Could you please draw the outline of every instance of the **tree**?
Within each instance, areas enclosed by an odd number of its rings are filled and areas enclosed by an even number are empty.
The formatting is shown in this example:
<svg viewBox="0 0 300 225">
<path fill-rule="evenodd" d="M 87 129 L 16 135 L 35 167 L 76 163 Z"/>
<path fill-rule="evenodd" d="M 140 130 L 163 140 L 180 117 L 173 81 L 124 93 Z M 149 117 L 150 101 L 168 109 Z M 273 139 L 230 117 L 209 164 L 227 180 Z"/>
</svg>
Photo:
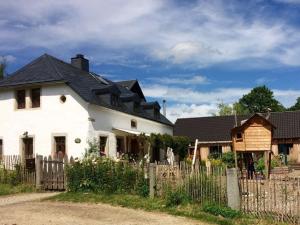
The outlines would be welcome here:
<svg viewBox="0 0 300 225">
<path fill-rule="evenodd" d="M 0 57 L 0 80 L 4 78 L 5 74 L 5 70 L 7 65 L 6 61 L 4 57 Z"/>
<path fill-rule="evenodd" d="M 245 115 L 249 114 L 249 111 L 245 108 L 238 102 L 233 103 L 232 105 L 230 104 L 226 104 L 222 102 L 218 104 L 218 112 L 215 114 L 213 115 L 218 116 L 216 115 L 221 116 L 234 115 L 235 112 L 238 115 Z"/>
<path fill-rule="evenodd" d="M 269 109 L 272 111 L 276 112 L 280 112 L 285 110 L 284 106 L 275 99 L 272 91 L 264 85 L 265 86 L 261 86 L 253 88 L 249 93 L 245 95 L 239 100 L 239 104 L 245 109 L 248 109 L 250 113 L 265 112 Z"/>
<path fill-rule="evenodd" d="M 300 110 L 300 97 L 298 97 L 295 104 L 289 108 L 289 112 L 290 111 Z"/>
</svg>

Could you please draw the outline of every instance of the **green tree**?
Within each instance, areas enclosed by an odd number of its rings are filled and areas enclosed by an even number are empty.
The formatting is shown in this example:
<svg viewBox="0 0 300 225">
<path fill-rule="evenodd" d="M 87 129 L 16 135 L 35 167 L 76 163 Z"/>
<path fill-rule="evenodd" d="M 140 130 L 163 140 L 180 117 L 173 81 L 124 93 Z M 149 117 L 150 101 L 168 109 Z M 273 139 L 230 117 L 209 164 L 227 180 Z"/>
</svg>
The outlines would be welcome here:
<svg viewBox="0 0 300 225">
<path fill-rule="evenodd" d="M 221 116 L 234 115 L 235 112 L 238 115 L 245 115 L 249 114 L 249 111 L 245 108 L 238 102 L 233 103 L 232 105 L 221 102 L 221 103 L 218 104 L 218 111 L 215 115 Z"/>
<path fill-rule="evenodd" d="M 5 70 L 7 65 L 5 58 L 1 57 L 0 58 L 0 80 L 4 78 L 5 74 Z"/>
<path fill-rule="evenodd" d="M 300 97 L 298 97 L 295 104 L 289 108 L 289 112 L 290 111 L 300 110 Z"/>
<path fill-rule="evenodd" d="M 269 109 L 272 111 L 276 112 L 280 112 L 285 110 L 284 106 L 274 98 L 273 92 L 268 88 L 264 85 L 265 86 L 261 86 L 253 88 L 249 93 L 245 95 L 239 100 L 239 104 L 245 109 L 248 109 L 250 113 L 265 112 Z"/>
</svg>

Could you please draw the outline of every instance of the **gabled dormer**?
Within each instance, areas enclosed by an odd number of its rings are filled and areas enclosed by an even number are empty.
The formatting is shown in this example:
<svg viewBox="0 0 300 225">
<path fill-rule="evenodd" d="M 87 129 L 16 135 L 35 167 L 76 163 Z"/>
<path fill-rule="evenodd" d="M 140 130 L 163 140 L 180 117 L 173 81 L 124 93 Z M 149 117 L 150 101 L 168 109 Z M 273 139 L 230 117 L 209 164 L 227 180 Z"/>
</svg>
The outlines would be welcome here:
<svg viewBox="0 0 300 225">
<path fill-rule="evenodd" d="M 120 92 L 116 85 L 106 85 L 101 88 L 93 89 L 94 94 L 97 96 L 100 101 L 106 103 L 104 104 L 110 105 L 115 107 L 119 107 L 121 103 L 120 96 Z"/>
<path fill-rule="evenodd" d="M 160 119 L 160 108 L 161 108 L 158 102 L 156 101 L 154 102 L 142 102 L 141 105 L 143 110 L 149 115 L 153 118 L 156 119 Z"/>
<path fill-rule="evenodd" d="M 130 111 L 135 112 L 139 112 L 141 111 L 141 107 L 140 102 L 141 104 L 141 99 L 137 94 L 133 93 L 133 94 L 120 95 L 122 96 L 120 97 L 122 102 L 127 108 Z"/>
</svg>

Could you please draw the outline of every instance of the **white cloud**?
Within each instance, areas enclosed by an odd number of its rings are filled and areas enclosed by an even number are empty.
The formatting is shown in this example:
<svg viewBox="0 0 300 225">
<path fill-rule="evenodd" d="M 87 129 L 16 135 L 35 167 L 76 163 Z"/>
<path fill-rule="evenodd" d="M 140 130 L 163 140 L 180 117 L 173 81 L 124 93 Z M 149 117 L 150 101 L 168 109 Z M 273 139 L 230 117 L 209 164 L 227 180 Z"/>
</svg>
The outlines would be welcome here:
<svg viewBox="0 0 300 225">
<path fill-rule="evenodd" d="M 17 58 L 12 55 L 6 55 L 4 56 L 0 56 L 0 62 L 4 61 L 8 63 L 11 63 L 15 61 L 16 59 Z"/>
<path fill-rule="evenodd" d="M 169 75 L 167 76 L 163 76 L 150 78 L 148 79 L 164 85 L 172 84 L 183 85 L 192 85 L 207 84 L 209 83 L 209 79 L 208 81 L 207 77 L 199 75 L 193 76 L 185 76 L 173 75 Z"/>
<path fill-rule="evenodd" d="M 189 104 L 174 104 L 176 105 L 167 106 L 167 118 L 171 120 L 173 122 L 175 122 L 177 118 L 186 118 L 195 117 L 210 116 L 217 111 L 217 106 L 214 104 L 200 104 L 202 105 L 193 104 L 187 105 Z"/>
<path fill-rule="evenodd" d="M 243 88 L 221 88 L 215 89 L 208 91 L 198 91 L 194 89 L 190 88 L 185 88 L 154 84 L 147 86 L 143 85 L 143 91 L 145 96 L 155 98 L 165 99 L 174 102 L 182 103 L 197 104 L 215 104 L 221 101 L 221 100 L 226 103 L 231 103 L 239 99 L 243 95 L 249 92 L 251 89 Z"/>
<path fill-rule="evenodd" d="M 100 1 L 96 0 L 83 1 L 79 0 L 49 1 L 21 0 L 17 1 L 0 1 L 0 27 L 1 31 L 0 42 L 0 51 L 9 51 L 27 48 L 40 47 L 67 54 L 85 44 L 92 47 L 91 54 L 99 61 L 122 60 L 132 53 L 138 52 L 156 60 L 161 60 L 176 64 L 191 63 L 195 66 L 206 66 L 218 63 L 245 59 L 257 58 L 261 60 L 274 60 L 286 65 L 299 66 L 300 62 L 296 60 L 300 55 L 300 51 L 295 48 L 300 40 L 298 28 L 294 27 L 283 20 L 279 21 L 275 18 L 266 20 L 259 14 L 250 18 L 243 15 L 238 1 L 234 4 L 228 4 L 224 1 L 201 1 L 183 6 L 179 6 L 171 0 L 162 1 L 158 0 L 149 1 L 127 0 L 125 5 L 123 0 Z"/>
<path fill-rule="evenodd" d="M 275 89 L 273 90 L 275 98 L 279 100 L 284 106 L 288 107 L 295 104 L 297 98 L 300 97 L 300 90 L 290 90 L 292 89 L 285 90 Z"/>
</svg>

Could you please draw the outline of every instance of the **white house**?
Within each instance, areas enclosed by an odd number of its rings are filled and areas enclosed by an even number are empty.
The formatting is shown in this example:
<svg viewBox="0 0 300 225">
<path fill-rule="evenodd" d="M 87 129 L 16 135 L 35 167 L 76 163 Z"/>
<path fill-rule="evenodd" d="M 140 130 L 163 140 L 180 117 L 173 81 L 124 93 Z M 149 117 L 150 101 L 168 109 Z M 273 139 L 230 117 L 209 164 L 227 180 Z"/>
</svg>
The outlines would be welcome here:
<svg viewBox="0 0 300 225">
<path fill-rule="evenodd" d="M 173 134 L 173 124 L 164 116 L 160 112 L 160 105 L 156 102 L 147 102 L 139 85 L 138 81 L 113 82 L 89 71 L 89 61 L 81 55 L 72 58 L 70 64 L 62 61 L 49 55 L 45 54 L 36 59 L 6 78 L 0 81 L 0 154 L 5 155 L 19 154 L 24 157 L 31 157 L 36 154 L 47 155 L 54 155 L 60 152 L 69 156 L 82 156 L 89 140 L 96 138 L 99 142 L 99 151 L 111 157 L 116 157 L 122 153 L 128 152 L 139 154 L 140 148 L 136 136 L 141 133 L 150 134 L 150 133 Z"/>
</svg>

